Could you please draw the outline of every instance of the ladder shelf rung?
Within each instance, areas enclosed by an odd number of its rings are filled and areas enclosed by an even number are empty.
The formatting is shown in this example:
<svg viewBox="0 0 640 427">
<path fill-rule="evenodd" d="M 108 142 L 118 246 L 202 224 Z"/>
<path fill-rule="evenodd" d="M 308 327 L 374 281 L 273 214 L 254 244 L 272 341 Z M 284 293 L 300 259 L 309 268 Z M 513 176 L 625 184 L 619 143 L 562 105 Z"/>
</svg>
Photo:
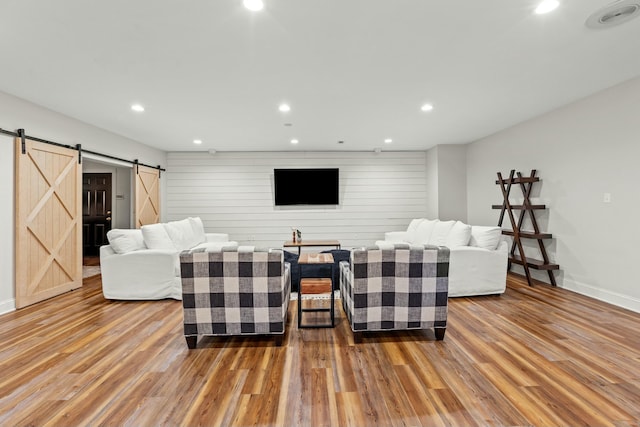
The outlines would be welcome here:
<svg viewBox="0 0 640 427">
<path fill-rule="evenodd" d="M 539 178 L 537 177 L 523 177 L 521 178 L 514 178 L 512 179 L 506 178 L 501 181 L 505 184 L 513 183 L 512 184 L 526 183 L 539 182 Z M 500 184 L 500 180 L 496 180 L 494 184 Z"/>
<path fill-rule="evenodd" d="M 535 239 L 551 239 L 553 234 L 549 233 L 539 233 L 523 231 L 519 231 L 519 236 L 524 238 Z M 503 230 L 502 233 L 504 235 L 513 236 L 515 235 L 514 231 L 510 230 Z"/>
<path fill-rule="evenodd" d="M 544 261 L 527 257 L 526 259 L 526 263 L 528 267 L 538 270 L 559 270 L 559 264 L 548 263 L 544 263 Z M 509 257 L 509 261 L 520 265 L 524 265 L 524 263 L 518 255 L 513 255 Z"/>
<path fill-rule="evenodd" d="M 546 205 L 530 205 L 530 207 L 527 207 L 523 205 L 512 205 L 510 206 L 512 210 L 525 210 L 523 209 L 530 210 L 541 210 L 546 209 Z M 495 204 L 497 205 L 492 205 L 492 209 L 502 209 L 504 205 L 500 204 Z"/>
</svg>

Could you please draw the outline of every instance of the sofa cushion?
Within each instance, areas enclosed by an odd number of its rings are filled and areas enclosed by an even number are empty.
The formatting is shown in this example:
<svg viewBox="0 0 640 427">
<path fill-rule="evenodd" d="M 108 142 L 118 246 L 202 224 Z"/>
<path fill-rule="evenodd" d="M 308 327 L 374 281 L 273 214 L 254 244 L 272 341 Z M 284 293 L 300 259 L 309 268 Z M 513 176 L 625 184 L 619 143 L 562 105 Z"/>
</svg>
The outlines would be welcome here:
<svg viewBox="0 0 640 427">
<path fill-rule="evenodd" d="M 164 227 L 175 248 L 179 251 L 191 249 L 206 240 L 202 223 L 194 218 L 185 218 L 187 219 L 176 221 L 172 221 L 164 224 Z"/>
<path fill-rule="evenodd" d="M 501 227 L 493 226 L 472 226 L 469 246 L 473 246 L 491 250 L 495 250 L 500 242 L 502 231 Z"/>
<path fill-rule="evenodd" d="M 410 235 L 414 235 L 418 227 L 425 219 L 426 218 L 419 218 L 417 219 L 413 219 L 410 223 L 407 229 L 407 235 L 412 236 Z"/>
<path fill-rule="evenodd" d="M 108 241 L 115 253 L 122 254 L 146 248 L 141 231 L 137 229 L 113 229 L 106 233 Z"/>
<path fill-rule="evenodd" d="M 150 224 L 142 226 L 141 229 L 145 244 L 149 249 L 176 250 L 176 247 L 169 236 L 165 228 L 164 224 L 160 223 L 155 224 Z"/>
<path fill-rule="evenodd" d="M 456 221 L 449 233 L 445 242 L 445 246 L 452 248 L 463 246 L 468 246 L 470 240 L 472 227 L 471 226 L 460 221 Z"/>
<path fill-rule="evenodd" d="M 205 232 L 204 225 L 200 217 L 189 217 L 188 219 L 191 224 L 194 231 L 195 236 L 197 237 L 199 241 L 198 244 L 206 241 L 206 236 Z"/>
<path fill-rule="evenodd" d="M 455 221 L 438 221 L 435 225 L 429 238 L 428 242 L 430 245 L 441 246 L 445 245 L 449 234 L 455 223 Z"/>
<path fill-rule="evenodd" d="M 416 244 L 428 244 L 431 235 L 435 226 L 440 220 L 431 220 L 425 219 L 417 226 L 416 232 L 412 235 L 408 236 L 409 243 Z"/>
</svg>

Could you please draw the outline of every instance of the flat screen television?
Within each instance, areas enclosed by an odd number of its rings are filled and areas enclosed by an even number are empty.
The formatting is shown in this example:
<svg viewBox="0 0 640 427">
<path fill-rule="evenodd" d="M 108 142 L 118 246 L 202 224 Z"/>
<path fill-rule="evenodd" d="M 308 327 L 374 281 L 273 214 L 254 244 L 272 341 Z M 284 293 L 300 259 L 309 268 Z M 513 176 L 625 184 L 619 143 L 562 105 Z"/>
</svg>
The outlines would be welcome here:
<svg viewBox="0 0 640 427">
<path fill-rule="evenodd" d="M 275 206 L 303 205 L 339 205 L 339 169 L 335 168 L 327 168 L 325 169 L 274 169 Z"/>
</svg>

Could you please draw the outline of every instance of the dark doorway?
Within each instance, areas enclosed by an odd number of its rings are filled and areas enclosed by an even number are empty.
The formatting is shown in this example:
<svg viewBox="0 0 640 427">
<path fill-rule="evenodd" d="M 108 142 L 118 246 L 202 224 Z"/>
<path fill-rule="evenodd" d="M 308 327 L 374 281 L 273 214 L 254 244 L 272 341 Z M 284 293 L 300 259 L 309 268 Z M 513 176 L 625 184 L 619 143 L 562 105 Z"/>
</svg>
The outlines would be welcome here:
<svg viewBox="0 0 640 427">
<path fill-rule="evenodd" d="M 99 250 L 100 246 L 108 244 L 106 234 L 111 229 L 112 215 L 111 205 L 112 179 L 111 173 L 83 173 L 83 256 L 94 256 L 99 255 Z"/>
</svg>

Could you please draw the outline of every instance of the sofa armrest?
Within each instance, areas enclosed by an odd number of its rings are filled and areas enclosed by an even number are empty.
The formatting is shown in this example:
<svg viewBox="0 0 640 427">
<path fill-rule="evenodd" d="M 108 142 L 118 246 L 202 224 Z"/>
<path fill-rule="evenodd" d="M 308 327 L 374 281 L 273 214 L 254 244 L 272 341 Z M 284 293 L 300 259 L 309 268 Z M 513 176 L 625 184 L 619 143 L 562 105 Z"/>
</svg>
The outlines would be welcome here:
<svg viewBox="0 0 640 427">
<path fill-rule="evenodd" d="M 469 246 L 463 246 L 452 248 L 450 252 L 449 291 L 449 297 L 491 294 L 500 294 L 505 292 L 508 258 L 508 242 L 502 239 L 497 249 L 493 250 Z"/>
<path fill-rule="evenodd" d="M 172 291 L 179 276 L 178 252 L 171 250 L 145 249 L 117 255 L 109 245 L 100 248 L 100 262 L 104 297 L 111 299 L 157 299 L 159 295 L 163 295 L 170 291 L 173 298 L 179 299 L 180 293 L 178 289 Z"/>
<path fill-rule="evenodd" d="M 205 233 L 206 241 L 206 243 L 221 242 L 225 242 L 229 241 L 229 235 L 226 233 Z"/>
<path fill-rule="evenodd" d="M 406 231 L 394 231 L 390 232 L 386 232 L 385 235 L 385 241 L 390 242 L 408 242 L 408 235 Z"/>
<path fill-rule="evenodd" d="M 117 273 L 118 276 L 122 275 L 126 275 L 133 281 L 151 276 L 156 277 L 175 277 L 179 275 L 179 271 L 177 271 L 178 261 L 178 252 L 173 250 L 149 249 L 134 251 L 122 254 L 115 254 L 110 246 L 102 246 L 100 252 L 100 262 L 103 279 L 108 281 L 112 273 Z"/>
</svg>

